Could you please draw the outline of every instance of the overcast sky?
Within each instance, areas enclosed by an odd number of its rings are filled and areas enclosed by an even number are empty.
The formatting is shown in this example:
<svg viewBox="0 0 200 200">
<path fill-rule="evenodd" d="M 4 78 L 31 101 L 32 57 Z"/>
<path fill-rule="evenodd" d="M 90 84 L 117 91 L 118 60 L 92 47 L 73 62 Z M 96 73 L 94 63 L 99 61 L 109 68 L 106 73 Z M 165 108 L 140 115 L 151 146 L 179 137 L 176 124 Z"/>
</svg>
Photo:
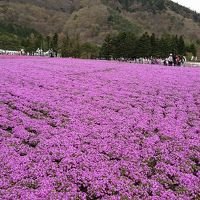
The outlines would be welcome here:
<svg viewBox="0 0 200 200">
<path fill-rule="evenodd" d="M 178 3 L 191 9 L 196 11 L 200 13 L 200 0 L 173 0 L 173 1 Z"/>
</svg>

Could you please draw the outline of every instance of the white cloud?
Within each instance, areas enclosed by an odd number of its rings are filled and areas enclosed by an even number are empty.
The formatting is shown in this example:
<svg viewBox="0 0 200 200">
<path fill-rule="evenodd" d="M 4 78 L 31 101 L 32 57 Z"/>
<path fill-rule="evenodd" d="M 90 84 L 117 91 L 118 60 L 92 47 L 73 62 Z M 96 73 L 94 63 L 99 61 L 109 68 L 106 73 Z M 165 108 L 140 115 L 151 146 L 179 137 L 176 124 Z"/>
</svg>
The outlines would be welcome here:
<svg viewBox="0 0 200 200">
<path fill-rule="evenodd" d="M 178 3 L 191 9 L 196 11 L 200 13 L 200 1 L 198 0 L 173 0 L 173 1 Z"/>
</svg>

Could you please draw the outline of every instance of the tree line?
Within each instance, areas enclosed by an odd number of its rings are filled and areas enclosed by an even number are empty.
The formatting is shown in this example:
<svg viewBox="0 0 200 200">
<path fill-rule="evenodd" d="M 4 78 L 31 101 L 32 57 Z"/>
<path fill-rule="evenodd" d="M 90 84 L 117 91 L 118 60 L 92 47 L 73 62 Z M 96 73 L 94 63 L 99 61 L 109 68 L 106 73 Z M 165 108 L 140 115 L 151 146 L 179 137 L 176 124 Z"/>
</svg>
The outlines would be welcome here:
<svg viewBox="0 0 200 200">
<path fill-rule="evenodd" d="M 44 50 L 42 51 L 47 51 L 51 49 L 63 57 L 87 58 L 91 58 L 116 59 L 122 58 L 131 59 L 141 57 L 159 57 L 164 58 L 168 57 L 170 53 L 173 53 L 183 55 L 190 53 L 196 57 L 197 49 L 195 43 L 186 42 L 182 36 L 173 35 L 165 34 L 158 38 L 154 33 L 150 35 L 147 32 L 140 36 L 136 36 L 133 32 L 122 32 L 118 34 L 114 35 L 108 34 L 104 40 L 102 45 L 98 45 L 94 43 L 86 42 L 81 42 L 79 35 L 71 37 L 67 35 L 55 33 L 51 35 L 44 36 L 30 29 L 21 30 L 21 27 L 15 26 L 1 26 L 0 33 L 0 49 L 17 50 L 22 48 L 27 52 L 31 54 L 39 48 Z"/>
<path fill-rule="evenodd" d="M 79 35 L 77 35 L 73 37 L 69 37 L 69 35 L 67 35 L 55 33 L 51 36 L 49 35 L 45 37 L 41 35 L 37 35 L 31 34 L 29 37 L 22 40 L 22 47 L 24 48 L 26 52 L 33 53 L 38 48 L 43 49 L 43 51 L 47 51 L 51 49 L 62 57 L 66 57 L 85 58 L 98 58 L 100 49 L 100 47 L 95 44 L 89 42 L 85 42 L 85 43 L 81 42 L 80 39 Z"/>
<path fill-rule="evenodd" d="M 25 51 L 31 55 L 39 48 L 44 51 L 48 51 L 50 49 L 59 54 L 63 57 L 70 57 L 93 58 L 98 58 L 100 49 L 100 46 L 93 43 L 87 42 L 80 42 L 80 39 L 78 35 L 71 37 L 67 35 L 55 33 L 50 35 L 45 36 L 32 29 L 14 24 L 8 24 L 0 21 L 0 49 L 9 50 L 14 50 L 18 51 L 23 48 Z"/>
<path fill-rule="evenodd" d="M 160 37 L 156 37 L 154 33 L 150 35 L 146 32 L 142 36 L 138 37 L 131 33 L 128 33 L 124 32 L 113 36 L 111 35 L 107 35 L 102 45 L 100 53 L 100 57 L 107 59 L 111 59 L 111 58 L 115 59 L 122 58 L 130 59 L 142 57 L 157 57 L 164 58 L 168 57 L 170 53 L 173 53 L 179 55 L 185 55 L 188 53 L 192 53 L 195 57 L 197 53 L 197 51 L 196 47 L 194 43 L 186 43 L 183 37 L 183 36 L 178 37 L 177 35 L 173 35 L 165 34 Z"/>
<path fill-rule="evenodd" d="M 32 34 L 27 38 L 22 40 L 22 45 L 26 51 L 30 52 L 34 52 L 37 48 L 41 48 L 45 51 L 51 49 L 55 52 L 60 54 L 63 57 L 88 58 L 92 58 L 117 59 L 121 58 L 130 59 L 142 57 L 157 57 L 164 58 L 168 57 L 171 52 L 178 55 L 187 55 L 185 54 L 190 53 L 196 57 L 197 51 L 196 45 L 194 43 L 186 42 L 183 36 L 165 34 L 158 38 L 154 33 L 150 35 L 147 32 L 140 36 L 139 37 L 134 34 L 130 32 L 123 32 L 116 35 L 112 35 L 108 34 L 105 39 L 101 46 L 89 42 L 83 43 L 81 41 L 79 35 L 72 37 L 68 35 L 59 35 L 56 33 L 53 35 L 44 37 L 40 35 L 36 35 Z"/>
</svg>

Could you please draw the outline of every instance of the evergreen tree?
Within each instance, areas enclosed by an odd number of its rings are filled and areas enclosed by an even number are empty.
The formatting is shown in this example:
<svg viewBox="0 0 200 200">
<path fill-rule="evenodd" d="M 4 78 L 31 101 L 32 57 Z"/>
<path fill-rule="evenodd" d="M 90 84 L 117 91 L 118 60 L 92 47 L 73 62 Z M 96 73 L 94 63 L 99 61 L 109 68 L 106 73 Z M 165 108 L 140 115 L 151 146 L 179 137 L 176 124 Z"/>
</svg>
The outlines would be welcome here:
<svg viewBox="0 0 200 200">
<path fill-rule="evenodd" d="M 111 59 L 112 55 L 112 47 L 113 49 L 112 44 L 112 38 L 110 34 L 108 34 L 105 39 L 102 46 L 100 56 L 108 60 Z"/>
<path fill-rule="evenodd" d="M 126 47 L 127 52 L 126 54 L 126 58 L 135 58 L 136 56 L 135 57 L 136 52 L 137 38 L 135 35 L 136 34 L 130 33 L 127 34 Z"/>
<path fill-rule="evenodd" d="M 166 34 L 162 35 L 162 36 L 159 42 L 160 54 L 162 58 L 165 58 L 169 56 L 169 54 L 174 52 L 174 48 L 173 41 L 171 35 L 167 34 Z"/>
<path fill-rule="evenodd" d="M 52 48 L 55 53 L 56 53 L 56 57 L 57 57 L 58 47 L 58 38 L 59 40 L 58 35 L 59 34 L 55 33 L 52 39 Z"/>
<path fill-rule="evenodd" d="M 51 47 L 51 38 L 52 37 L 48 36 L 46 38 L 46 50 L 49 50 Z"/>
<path fill-rule="evenodd" d="M 71 56 L 70 53 L 70 39 L 68 35 L 65 36 L 67 37 L 64 37 L 61 47 L 61 56 L 63 57 L 67 57 Z"/>
<path fill-rule="evenodd" d="M 183 37 L 184 36 L 180 36 L 180 37 L 177 44 L 178 44 L 178 53 L 181 55 L 185 55 L 186 51 L 186 48 L 185 43 Z"/>
<path fill-rule="evenodd" d="M 79 35 L 76 35 L 72 42 L 72 49 L 71 56 L 77 58 L 79 58 L 81 54 L 80 39 Z"/>
<path fill-rule="evenodd" d="M 176 36 L 172 36 L 171 41 L 172 39 L 172 51 L 174 54 L 178 54 L 179 50 L 179 43 L 178 45 L 179 41 L 177 34 Z"/>
<path fill-rule="evenodd" d="M 43 42 L 43 38 L 42 35 L 39 35 L 35 36 L 35 47 L 37 48 L 41 48 L 42 50 L 44 46 Z"/>
<path fill-rule="evenodd" d="M 136 53 L 137 57 L 150 57 L 151 55 L 151 39 L 148 33 L 147 32 L 143 34 L 139 39 L 137 44 Z"/>
<path fill-rule="evenodd" d="M 120 57 L 126 58 L 127 56 L 127 46 L 126 42 L 127 38 L 127 34 L 124 32 L 117 35 L 117 36 L 112 39 L 112 54 L 114 58 L 122 58 Z"/>
<path fill-rule="evenodd" d="M 151 56 L 156 57 L 161 56 L 159 55 L 158 44 L 158 40 L 155 35 L 154 33 L 153 33 L 150 38 L 151 44 Z"/>
</svg>

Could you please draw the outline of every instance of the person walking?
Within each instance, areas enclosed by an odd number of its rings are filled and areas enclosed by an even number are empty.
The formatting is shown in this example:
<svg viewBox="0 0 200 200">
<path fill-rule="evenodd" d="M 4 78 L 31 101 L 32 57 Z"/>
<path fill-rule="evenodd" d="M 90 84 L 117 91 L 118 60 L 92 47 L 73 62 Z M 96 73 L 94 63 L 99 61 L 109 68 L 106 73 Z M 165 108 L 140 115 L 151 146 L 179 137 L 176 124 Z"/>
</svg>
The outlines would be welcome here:
<svg viewBox="0 0 200 200">
<path fill-rule="evenodd" d="M 180 55 L 177 55 L 176 58 L 176 62 L 177 66 L 181 66 L 181 59 Z"/>
<path fill-rule="evenodd" d="M 176 66 L 177 64 L 177 55 L 175 54 L 173 54 L 172 58 L 173 56 L 173 65 Z"/>
<path fill-rule="evenodd" d="M 173 65 L 173 57 L 171 53 L 168 59 L 168 65 L 171 66 Z"/>
</svg>

